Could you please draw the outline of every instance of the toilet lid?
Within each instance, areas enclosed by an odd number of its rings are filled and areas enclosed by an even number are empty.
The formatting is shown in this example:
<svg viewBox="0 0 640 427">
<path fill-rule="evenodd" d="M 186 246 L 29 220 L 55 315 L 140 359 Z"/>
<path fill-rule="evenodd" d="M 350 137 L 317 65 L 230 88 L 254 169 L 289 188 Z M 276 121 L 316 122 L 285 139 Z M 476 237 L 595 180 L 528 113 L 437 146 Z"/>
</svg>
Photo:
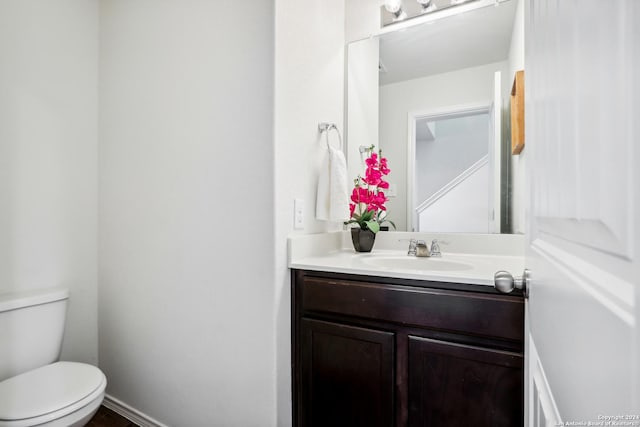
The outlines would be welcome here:
<svg viewBox="0 0 640 427">
<path fill-rule="evenodd" d="M 6 421 L 33 418 L 57 411 L 73 404 L 83 399 L 103 385 L 106 380 L 103 373 L 97 368 L 89 364 L 70 362 L 57 362 L 10 378 L 0 382 L 0 420 Z"/>
</svg>

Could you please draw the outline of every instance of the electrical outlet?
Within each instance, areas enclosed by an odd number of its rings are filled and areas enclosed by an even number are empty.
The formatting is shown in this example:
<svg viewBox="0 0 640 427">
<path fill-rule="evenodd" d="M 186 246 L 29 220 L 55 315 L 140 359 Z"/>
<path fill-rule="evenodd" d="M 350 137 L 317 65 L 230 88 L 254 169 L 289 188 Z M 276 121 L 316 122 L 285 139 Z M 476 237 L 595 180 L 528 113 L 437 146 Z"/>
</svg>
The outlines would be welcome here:
<svg viewBox="0 0 640 427">
<path fill-rule="evenodd" d="M 304 229 L 304 199 L 294 199 L 294 229 Z"/>
</svg>

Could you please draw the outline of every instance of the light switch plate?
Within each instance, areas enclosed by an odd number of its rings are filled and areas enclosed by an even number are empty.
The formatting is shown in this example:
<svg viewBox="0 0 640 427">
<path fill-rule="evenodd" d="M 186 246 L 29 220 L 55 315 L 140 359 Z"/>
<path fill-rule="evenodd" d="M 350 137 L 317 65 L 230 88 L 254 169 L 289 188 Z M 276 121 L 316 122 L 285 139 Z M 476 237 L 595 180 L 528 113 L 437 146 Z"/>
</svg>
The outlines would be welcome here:
<svg viewBox="0 0 640 427">
<path fill-rule="evenodd" d="M 294 199 L 294 229 L 304 229 L 304 199 Z"/>
</svg>

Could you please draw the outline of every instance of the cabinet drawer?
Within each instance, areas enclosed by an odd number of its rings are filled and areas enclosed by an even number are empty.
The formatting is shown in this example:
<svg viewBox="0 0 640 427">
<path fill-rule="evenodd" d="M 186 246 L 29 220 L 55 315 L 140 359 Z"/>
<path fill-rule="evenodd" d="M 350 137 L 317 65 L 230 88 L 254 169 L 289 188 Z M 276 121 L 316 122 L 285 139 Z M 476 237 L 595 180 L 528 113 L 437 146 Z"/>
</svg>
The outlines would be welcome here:
<svg viewBox="0 0 640 427">
<path fill-rule="evenodd" d="M 519 341 L 523 340 L 524 320 L 524 303 L 522 297 L 496 295 L 395 285 L 371 283 L 362 281 L 338 280 L 314 277 L 304 277 L 300 285 L 302 310 L 306 312 L 321 312 L 358 317 L 439 330 Z"/>
</svg>

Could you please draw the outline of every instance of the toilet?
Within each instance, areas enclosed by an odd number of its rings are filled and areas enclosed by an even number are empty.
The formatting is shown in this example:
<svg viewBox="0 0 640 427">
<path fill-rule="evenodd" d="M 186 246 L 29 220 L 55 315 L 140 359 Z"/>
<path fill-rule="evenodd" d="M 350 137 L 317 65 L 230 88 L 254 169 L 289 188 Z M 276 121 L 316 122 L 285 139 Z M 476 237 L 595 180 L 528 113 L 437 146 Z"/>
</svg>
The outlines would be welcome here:
<svg viewBox="0 0 640 427">
<path fill-rule="evenodd" d="M 97 367 L 83 363 L 59 361 L 69 293 L 66 289 L 54 288 L 34 291 L 0 294 L 0 427 L 24 427 L 31 426 L 54 427 L 78 427 L 86 425 L 98 409 L 103 400 L 106 386 L 106 377 Z"/>
</svg>

